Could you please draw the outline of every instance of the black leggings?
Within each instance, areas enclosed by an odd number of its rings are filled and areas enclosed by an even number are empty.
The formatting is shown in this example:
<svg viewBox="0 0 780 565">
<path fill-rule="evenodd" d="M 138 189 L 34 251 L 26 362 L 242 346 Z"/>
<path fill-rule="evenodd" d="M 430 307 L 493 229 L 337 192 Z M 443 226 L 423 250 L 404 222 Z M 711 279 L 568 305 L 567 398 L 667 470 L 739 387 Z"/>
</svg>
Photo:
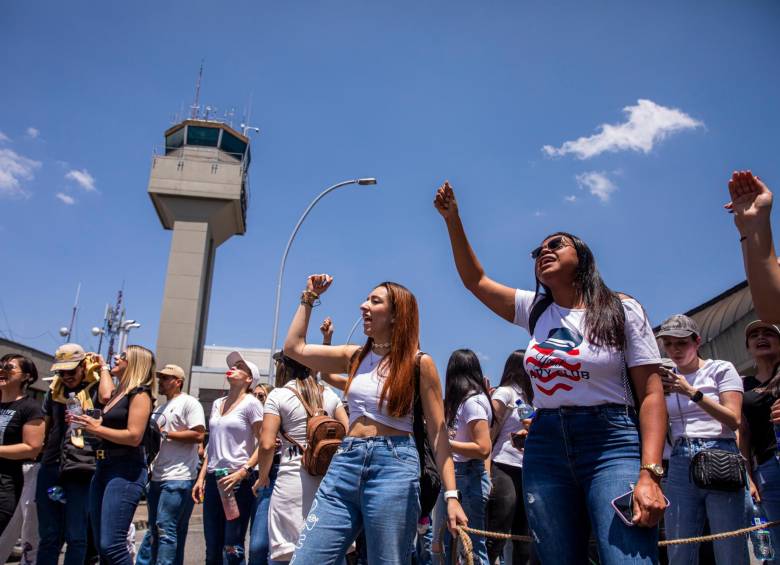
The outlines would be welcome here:
<svg viewBox="0 0 780 565">
<path fill-rule="evenodd" d="M 486 515 L 487 530 L 495 532 L 508 533 L 515 535 L 528 535 L 528 525 L 525 510 L 522 489 L 522 468 L 495 462 L 493 462 L 491 469 L 492 490 L 487 504 Z M 513 559 L 513 565 L 535 564 L 539 563 L 531 544 L 523 542 L 513 541 L 512 551 Z M 502 554 L 506 541 L 488 537 L 487 544 L 489 563 L 495 563 L 497 557 Z"/>
<path fill-rule="evenodd" d="M 20 498 L 23 484 L 23 475 L 20 468 L 19 472 L 11 474 L 7 473 L 0 473 L 0 535 L 4 532 L 14 513 Z"/>
</svg>

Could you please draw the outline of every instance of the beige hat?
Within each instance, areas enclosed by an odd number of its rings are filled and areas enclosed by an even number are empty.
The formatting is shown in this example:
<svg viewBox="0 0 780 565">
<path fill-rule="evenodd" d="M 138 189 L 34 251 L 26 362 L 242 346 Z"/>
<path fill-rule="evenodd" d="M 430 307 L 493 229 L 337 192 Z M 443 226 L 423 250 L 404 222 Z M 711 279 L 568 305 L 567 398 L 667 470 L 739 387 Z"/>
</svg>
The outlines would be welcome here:
<svg viewBox="0 0 780 565">
<path fill-rule="evenodd" d="M 780 337 L 780 329 L 777 325 L 762 321 L 763 320 L 755 320 L 748 324 L 745 329 L 745 338 L 747 339 L 748 335 L 752 330 L 760 328 L 765 328 L 775 333 Z"/>
<path fill-rule="evenodd" d="M 55 353 L 55 361 L 51 368 L 51 372 L 62 371 L 69 371 L 74 369 L 86 358 L 86 353 L 81 345 L 74 343 L 66 343 L 59 347 Z"/>
<path fill-rule="evenodd" d="M 185 373 L 183 369 L 179 366 L 174 364 L 167 364 L 161 371 L 157 371 L 157 375 L 167 375 L 175 377 L 181 379 L 183 382 L 185 379 Z"/>
</svg>

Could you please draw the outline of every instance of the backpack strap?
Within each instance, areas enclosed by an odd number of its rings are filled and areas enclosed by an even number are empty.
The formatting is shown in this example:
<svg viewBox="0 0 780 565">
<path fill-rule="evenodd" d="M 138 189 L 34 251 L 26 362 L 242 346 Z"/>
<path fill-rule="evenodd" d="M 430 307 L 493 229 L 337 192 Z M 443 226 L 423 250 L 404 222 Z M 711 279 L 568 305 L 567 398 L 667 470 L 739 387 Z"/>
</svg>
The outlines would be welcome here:
<svg viewBox="0 0 780 565">
<path fill-rule="evenodd" d="M 422 351 L 418 351 L 415 357 L 414 382 L 414 387 L 412 409 L 412 415 L 413 429 L 418 419 L 422 420 L 423 416 L 420 390 L 421 360 L 426 353 Z"/>
<path fill-rule="evenodd" d="M 553 303 L 553 296 L 544 294 L 539 300 L 534 303 L 530 312 L 528 324 L 529 328 L 529 333 L 533 336 L 535 329 L 536 323 L 545 310 Z"/>
</svg>

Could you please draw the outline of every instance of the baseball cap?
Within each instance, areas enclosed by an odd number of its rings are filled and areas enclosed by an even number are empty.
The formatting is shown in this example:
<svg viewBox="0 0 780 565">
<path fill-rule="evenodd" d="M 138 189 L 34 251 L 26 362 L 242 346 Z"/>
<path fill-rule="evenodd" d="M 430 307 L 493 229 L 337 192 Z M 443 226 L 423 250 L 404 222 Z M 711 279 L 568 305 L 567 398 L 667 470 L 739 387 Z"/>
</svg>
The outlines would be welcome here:
<svg viewBox="0 0 780 565">
<path fill-rule="evenodd" d="M 260 383 L 260 374 L 259 369 L 255 363 L 248 361 L 237 351 L 232 351 L 226 358 L 227 367 L 233 367 L 239 362 L 245 363 L 250 370 L 252 378 L 252 389 Z"/>
<path fill-rule="evenodd" d="M 86 358 L 86 353 L 81 345 L 74 343 L 67 343 L 59 346 L 55 353 L 55 361 L 51 368 L 51 372 L 62 371 L 69 371 L 74 369 Z"/>
<path fill-rule="evenodd" d="M 310 371 L 309 368 L 286 355 L 280 350 L 272 356 L 274 360 L 281 363 L 286 368 L 292 370 L 294 375 L 304 374 L 308 375 Z"/>
<path fill-rule="evenodd" d="M 699 337 L 700 333 L 698 326 L 695 321 L 691 318 L 682 314 L 678 314 L 670 317 L 662 323 L 656 338 L 667 337 L 685 338 L 695 334 Z"/>
<path fill-rule="evenodd" d="M 157 375 L 167 375 L 175 377 L 181 379 L 183 382 L 185 379 L 185 373 L 183 369 L 179 366 L 174 364 L 168 364 L 161 370 L 157 371 Z"/>
<path fill-rule="evenodd" d="M 780 329 L 777 325 L 762 321 L 763 320 L 756 320 L 749 323 L 745 328 L 745 337 L 747 338 L 748 334 L 755 329 L 761 328 L 765 328 L 775 333 L 780 337 Z"/>
</svg>

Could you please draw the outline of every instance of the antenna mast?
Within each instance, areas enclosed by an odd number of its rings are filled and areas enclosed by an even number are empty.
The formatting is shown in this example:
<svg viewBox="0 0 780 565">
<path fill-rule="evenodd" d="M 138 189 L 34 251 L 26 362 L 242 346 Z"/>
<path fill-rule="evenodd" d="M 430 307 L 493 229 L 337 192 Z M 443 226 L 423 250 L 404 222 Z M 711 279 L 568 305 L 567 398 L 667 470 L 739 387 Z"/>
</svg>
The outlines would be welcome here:
<svg viewBox="0 0 780 565">
<path fill-rule="evenodd" d="M 191 106 L 191 110 L 190 119 L 197 119 L 200 110 L 199 101 L 203 70 L 204 63 L 204 59 L 202 59 L 199 71 L 199 73 L 196 85 L 194 104 Z"/>
</svg>

